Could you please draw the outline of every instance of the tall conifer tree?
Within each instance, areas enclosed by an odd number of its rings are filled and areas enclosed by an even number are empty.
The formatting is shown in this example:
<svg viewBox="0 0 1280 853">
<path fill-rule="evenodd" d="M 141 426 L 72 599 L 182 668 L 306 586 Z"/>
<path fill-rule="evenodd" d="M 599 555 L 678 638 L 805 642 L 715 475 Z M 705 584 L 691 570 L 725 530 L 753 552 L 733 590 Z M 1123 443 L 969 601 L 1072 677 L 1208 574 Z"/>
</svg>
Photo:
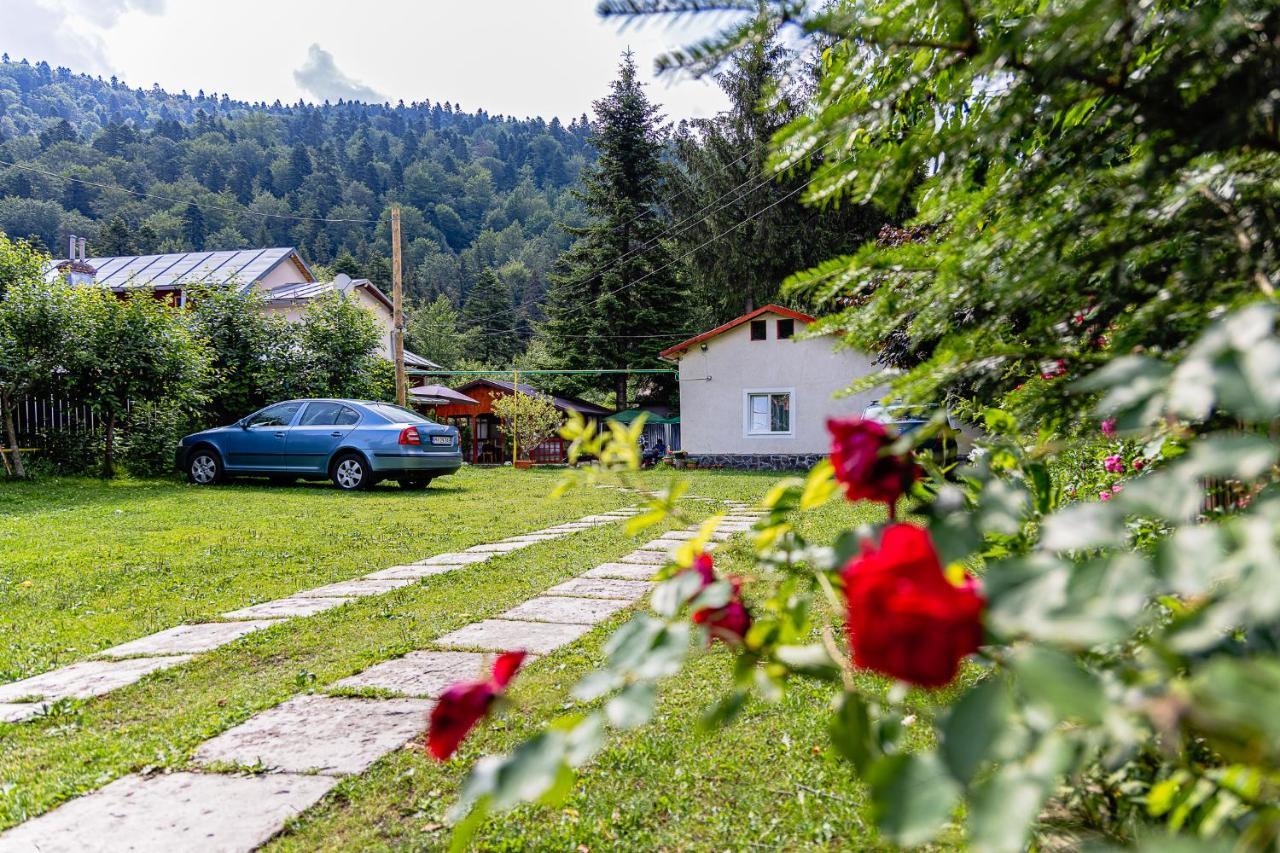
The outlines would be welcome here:
<svg viewBox="0 0 1280 853">
<path fill-rule="evenodd" d="M 578 239 L 561 259 L 549 293 L 548 320 L 541 330 L 550 356 L 567 368 L 595 370 L 662 366 L 657 357 L 656 336 L 669 331 L 672 323 L 680 323 L 683 298 L 668 251 L 660 238 L 663 230 L 658 211 L 662 186 L 662 133 L 658 109 L 647 97 L 637 77 L 634 57 L 627 51 L 608 95 L 593 104 L 597 120 L 592 138 L 599 160 L 585 174 L 580 198 L 592 220 L 588 226 L 569 229 Z M 627 405 L 628 388 L 626 374 L 607 374 L 580 382 L 581 386 L 613 390 L 619 410 Z"/>
</svg>

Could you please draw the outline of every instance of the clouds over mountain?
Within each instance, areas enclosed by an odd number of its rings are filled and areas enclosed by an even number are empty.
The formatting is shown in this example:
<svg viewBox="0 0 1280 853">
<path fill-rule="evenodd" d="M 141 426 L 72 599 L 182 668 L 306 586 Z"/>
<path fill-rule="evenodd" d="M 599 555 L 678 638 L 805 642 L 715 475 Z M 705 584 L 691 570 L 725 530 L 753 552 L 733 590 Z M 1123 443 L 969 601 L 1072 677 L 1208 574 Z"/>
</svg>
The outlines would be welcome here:
<svg viewBox="0 0 1280 853">
<path fill-rule="evenodd" d="M 302 66 L 293 72 L 294 79 L 298 86 L 317 100 L 334 102 L 341 100 L 380 103 L 386 100 L 384 96 L 372 88 L 350 77 L 337 66 L 332 54 L 314 43 L 309 47 L 307 59 Z"/>
</svg>

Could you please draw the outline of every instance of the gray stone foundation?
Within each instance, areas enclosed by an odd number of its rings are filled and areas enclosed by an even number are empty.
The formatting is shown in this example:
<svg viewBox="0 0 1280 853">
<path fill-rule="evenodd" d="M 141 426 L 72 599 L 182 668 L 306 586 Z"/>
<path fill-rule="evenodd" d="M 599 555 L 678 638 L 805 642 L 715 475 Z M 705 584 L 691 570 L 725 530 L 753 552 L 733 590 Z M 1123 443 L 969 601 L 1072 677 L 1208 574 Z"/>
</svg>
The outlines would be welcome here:
<svg viewBox="0 0 1280 853">
<path fill-rule="evenodd" d="M 699 468 L 721 468 L 774 471 L 807 470 L 823 458 L 825 454 L 692 454 L 688 457 L 690 462 L 696 462 Z"/>
</svg>

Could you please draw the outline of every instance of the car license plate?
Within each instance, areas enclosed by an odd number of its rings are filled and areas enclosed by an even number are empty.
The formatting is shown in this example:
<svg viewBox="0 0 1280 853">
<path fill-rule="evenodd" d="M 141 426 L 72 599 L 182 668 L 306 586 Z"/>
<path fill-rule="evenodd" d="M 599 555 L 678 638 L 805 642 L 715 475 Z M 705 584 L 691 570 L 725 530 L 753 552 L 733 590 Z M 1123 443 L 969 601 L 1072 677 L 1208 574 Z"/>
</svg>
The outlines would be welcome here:
<svg viewBox="0 0 1280 853">
<path fill-rule="evenodd" d="M 431 444 L 436 445 L 446 445 L 444 446 L 452 445 L 453 440 L 451 435 L 433 435 L 431 438 Z"/>
</svg>

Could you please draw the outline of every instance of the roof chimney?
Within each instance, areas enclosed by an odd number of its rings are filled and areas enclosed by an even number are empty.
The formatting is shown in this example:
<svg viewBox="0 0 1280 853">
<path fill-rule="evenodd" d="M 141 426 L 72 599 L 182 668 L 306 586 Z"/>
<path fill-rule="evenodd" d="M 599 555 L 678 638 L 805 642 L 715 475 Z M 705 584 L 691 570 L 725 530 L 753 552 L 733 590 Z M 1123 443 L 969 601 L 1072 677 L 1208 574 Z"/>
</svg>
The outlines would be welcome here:
<svg viewBox="0 0 1280 853">
<path fill-rule="evenodd" d="M 96 275 L 96 269 L 87 263 L 86 257 L 87 247 L 87 242 L 85 238 L 78 238 L 74 235 L 69 236 L 69 256 L 67 260 L 57 264 L 57 269 L 65 273 L 67 282 L 74 285 L 83 285 L 92 284 Z"/>
</svg>

